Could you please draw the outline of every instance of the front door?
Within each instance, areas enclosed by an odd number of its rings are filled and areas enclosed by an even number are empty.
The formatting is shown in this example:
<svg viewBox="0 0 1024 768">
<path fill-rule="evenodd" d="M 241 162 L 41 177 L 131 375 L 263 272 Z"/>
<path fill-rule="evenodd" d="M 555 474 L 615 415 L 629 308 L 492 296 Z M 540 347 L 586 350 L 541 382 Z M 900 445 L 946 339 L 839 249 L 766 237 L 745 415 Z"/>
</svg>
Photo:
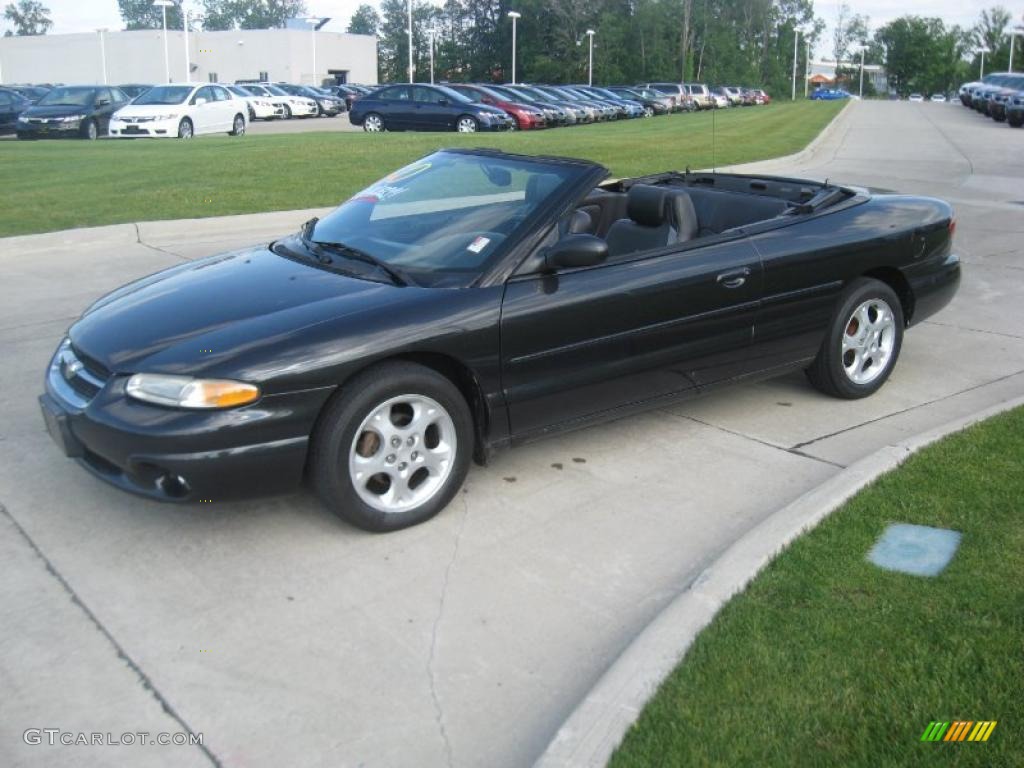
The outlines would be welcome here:
<svg viewBox="0 0 1024 768">
<path fill-rule="evenodd" d="M 441 93 L 430 88 L 415 86 L 412 89 L 413 107 L 413 118 L 414 126 L 417 130 L 434 131 L 448 130 L 454 122 L 453 109 L 448 103 L 447 99 Z"/>
<path fill-rule="evenodd" d="M 192 112 L 195 134 L 214 132 L 217 127 L 217 107 L 214 93 L 211 86 L 204 86 L 198 90 L 193 98 L 193 108 Z"/>
<path fill-rule="evenodd" d="M 751 342 L 761 287 L 761 265 L 755 250 L 744 236 L 696 241 L 594 267 L 516 277 L 508 282 L 502 308 L 501 337 L 504 388 L 513 436 L 522 436 L 626 405 L 684 391 L 742 373 Z"/>
</svg>

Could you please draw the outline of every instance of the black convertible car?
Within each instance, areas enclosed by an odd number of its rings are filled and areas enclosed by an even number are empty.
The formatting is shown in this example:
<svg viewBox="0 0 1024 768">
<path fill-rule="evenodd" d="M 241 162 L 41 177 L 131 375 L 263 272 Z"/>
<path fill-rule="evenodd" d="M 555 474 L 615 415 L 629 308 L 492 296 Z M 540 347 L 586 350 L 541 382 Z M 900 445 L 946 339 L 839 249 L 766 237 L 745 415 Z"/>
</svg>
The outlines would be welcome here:
<svg viewBox="0 0 1024 768">
<path fill-rule="evenodd" d="M 293 235 L 259 247 L 186 263 L 128 285 L 95 302 L 71 328 L 51 361 L 40 402 L 48 429 L 66 454 L 100 477 L 124 489 L 162 500 L 214 500 L 293 487 L 307 476 L 327 506 L 355 525 L 380 532 L 415 524 L 437 514 L 459 489 L 472 458 L 482 463 L 499 448 L 698 393 L 723 383 L 805 369 L 815 387 L 836 397 L 861 398 L 882 387 L 898 358 L 905 330 L 949 303 L 960 281 L 960 261 L 952 249 L 954 214 L 946 202 L 781 178 L 676 171 L 607 183 L 605 168 L 582 160 L 512 155 L 488 150 L 443 150 L 391 174 Z"/>
</svg>

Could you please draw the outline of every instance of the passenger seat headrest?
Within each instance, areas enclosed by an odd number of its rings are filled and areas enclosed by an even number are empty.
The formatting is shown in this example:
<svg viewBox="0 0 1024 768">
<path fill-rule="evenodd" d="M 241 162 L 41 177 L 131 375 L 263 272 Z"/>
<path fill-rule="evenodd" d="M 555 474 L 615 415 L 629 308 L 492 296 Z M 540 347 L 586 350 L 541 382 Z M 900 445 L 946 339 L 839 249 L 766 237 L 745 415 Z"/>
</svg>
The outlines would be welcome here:
<svg viewBox="0 0 1024 768">
<path fill-rule="evenodd" d="M 641 226 L 658 227 L 665 223 L 666 203 L 668 192 L 665 188 L 647 185 L 634 185 L 629 190 L 627 196 L 627 217 Z"/>
<path fill-rule="evenodd" d="M 592 217 L 585 211 L 577 209 L 574 212 L 569 223 L 568 230 L 568 234 L 591 234 L 593 224 Z"/>
</svg>

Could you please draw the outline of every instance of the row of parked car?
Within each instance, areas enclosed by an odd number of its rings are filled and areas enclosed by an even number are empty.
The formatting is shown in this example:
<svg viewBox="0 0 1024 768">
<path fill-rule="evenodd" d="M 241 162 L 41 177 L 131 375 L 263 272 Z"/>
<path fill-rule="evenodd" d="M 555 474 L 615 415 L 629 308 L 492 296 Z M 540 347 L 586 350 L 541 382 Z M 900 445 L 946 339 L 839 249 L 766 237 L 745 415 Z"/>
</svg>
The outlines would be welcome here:
<svg viewBox="0 0 1024 768">
<path fill-rule="evenodd" d="M 649 118 L 674 112 L 768 104 L 771 98 L 762 90 L 728 86 L 710 88 L 702 84 L 653 83 L 611 86 L 516 84 L 447 83 L 439 85 L 417 84 L 391 84 L 355 98 L 350 102 L 349 119 L 369 133 L 390 130 L 453 130 L 461 132 L 516 130 L 531 130 L 630 118 Z"/>
<path fill-rule="evenodd" d="M 0 133 L 15 133 L 22 139 L 63 136 L 94 139 L 100 136 L 176 136 L 186 139 L 199 134 L 226 131 L 236 135 L 244 133 L 246 125 L 253 120 L 264 120 L 337 116 L 348 110 L 345 97 L 329 90 L 302 85 L 246 82 L 233 84 L 187 83 L 160 85 L 127 84 L 120 86 L 0 86 Z"/>
<path fill-rule="evenodd" d="M 1024 74 L 1003 72 L 987 74 L 982 80 L 963 84 L 959 90 L 959 97 L 962 104 L 990 117 L 998 122 L 1006 122 L 1012 127 L 1024 127 Z"/>
</svg>

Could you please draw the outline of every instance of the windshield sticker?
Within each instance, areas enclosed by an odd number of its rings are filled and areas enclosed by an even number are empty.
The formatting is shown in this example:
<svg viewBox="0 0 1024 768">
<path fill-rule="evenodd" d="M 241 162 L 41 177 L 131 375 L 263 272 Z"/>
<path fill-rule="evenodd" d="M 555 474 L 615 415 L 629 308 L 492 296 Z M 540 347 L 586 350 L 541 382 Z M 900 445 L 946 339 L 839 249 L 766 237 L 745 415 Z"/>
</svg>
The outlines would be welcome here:
<svg viewBox="0 0 1024 768">
<path fill-rule="evenodd" d="M 466 249 L 472 252 L 479 254 L 490 243 L 490 239 L 482 236 L 477 236 Z"/>
<path fill-rule="evenodd" d="M 355 202 L 361 201 L 375 203 L 388 201 L 402 194 L 407 191 L 405 188 L 380 184 L 366 189 L 349 200 Z"/>
<path fill-rule="evenodd" d="M 429 162 L 420 162 L 405 167 L 383 178 L 385 182 L 393 182 L 404 181 L 429 169 L 433 165 Z"/>
</svg>

